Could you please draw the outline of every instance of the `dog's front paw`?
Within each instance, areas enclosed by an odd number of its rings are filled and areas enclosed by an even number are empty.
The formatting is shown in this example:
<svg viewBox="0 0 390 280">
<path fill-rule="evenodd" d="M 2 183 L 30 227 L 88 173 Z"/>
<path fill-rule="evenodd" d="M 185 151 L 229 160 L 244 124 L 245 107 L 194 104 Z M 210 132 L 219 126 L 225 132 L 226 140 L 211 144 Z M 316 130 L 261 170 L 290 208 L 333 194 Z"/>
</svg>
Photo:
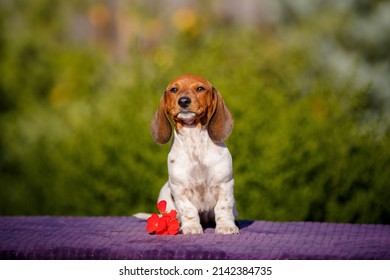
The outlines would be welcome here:
<svg viewBox="0 0 390 280">
<path fill-rule="evenodd" d="M 236 225 L 232 224 L 219 224 L 221 225 L 217 225 L 215 231 L 216 234 L 239 234 L 239 229 Z"/>
<path fill-rule="evenodd" d="M 190 224 L 192 225 L 187 225 L 182 227 L 181 230 L 183 234 L 201 234 L 203 233 L 203 229 L 201 225 L 199 224 Z"/>
</svg>

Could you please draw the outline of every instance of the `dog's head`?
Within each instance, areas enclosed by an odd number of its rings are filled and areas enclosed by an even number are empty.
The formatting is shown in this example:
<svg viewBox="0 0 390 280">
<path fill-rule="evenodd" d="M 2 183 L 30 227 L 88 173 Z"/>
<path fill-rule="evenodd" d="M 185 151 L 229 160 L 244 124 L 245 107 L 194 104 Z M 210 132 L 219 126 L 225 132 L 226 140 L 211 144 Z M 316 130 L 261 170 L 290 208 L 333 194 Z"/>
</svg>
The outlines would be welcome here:
<svg viewBox="0 0 390 280">
<path fill-rule="evenodd" d="M 186 74 L 175 78 L 167 87 L 161 99 L 159 108 L 152 119 L 151 129 L 154 141 L 159 144 L 164 144 L 168 142 L 172 134 L 172 128 L 171 121 L 179 132 L 183 126 L 201 126 L 207 128 L 210 138 L 216 142 L 221 142 L 228 138 L 233 128 L 233 120 L 230 112 L 226 106 L 220 93 L 214 88 L 212 84 L 202 77 L 192 74 Z"/>
</svg>

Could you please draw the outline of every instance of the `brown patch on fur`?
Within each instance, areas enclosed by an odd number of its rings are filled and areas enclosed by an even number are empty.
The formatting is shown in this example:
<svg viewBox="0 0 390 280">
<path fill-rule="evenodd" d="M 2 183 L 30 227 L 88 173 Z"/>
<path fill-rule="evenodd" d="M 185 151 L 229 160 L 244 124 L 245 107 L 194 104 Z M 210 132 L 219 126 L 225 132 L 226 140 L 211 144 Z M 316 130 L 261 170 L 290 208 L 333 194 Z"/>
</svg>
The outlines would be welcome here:
<svg viewBox="0 0 390 280">
<path fill-rule="evenodd" d="M 187 188 L 183 190 L 183 195 L 187 197 L 188 199 L 188 197 L 192 197 L 193 196 L 195 192 L 193 188 Z"/>
<path fill-rule="evenodd" d="M 204 185 L 197 185 L 196 187 L 195 185 L 195 190 L 198 194 L 200 198 L 200 199 L 203 203 L 204 199 L 206 190 L 206 186 Z"/>
</svg>

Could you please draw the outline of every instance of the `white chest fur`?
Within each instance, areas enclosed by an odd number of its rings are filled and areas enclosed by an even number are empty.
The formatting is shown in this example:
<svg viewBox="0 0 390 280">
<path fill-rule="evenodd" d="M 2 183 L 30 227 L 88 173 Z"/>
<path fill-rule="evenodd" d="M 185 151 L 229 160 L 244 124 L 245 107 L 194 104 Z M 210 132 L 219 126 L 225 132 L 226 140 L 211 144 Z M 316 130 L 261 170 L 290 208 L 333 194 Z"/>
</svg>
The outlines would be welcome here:
<svg viewBox="0 0 390 280">
<path fill-rule="evenodd" d="M 211 140 L 206 129 L 193 126 L 185 126 L 179 133 L 175 131 L 174 139 L 172 145 L 168 158 L 169 183 L 174 196 L 186 197 L 198 210 L 199 212 L 208 211 L 214 208 L 217 202 L 221 185 L 233 180 L 232 163 L 232 158 L 225 144 L 223 143 L 216 143 Z"/>
</svg>

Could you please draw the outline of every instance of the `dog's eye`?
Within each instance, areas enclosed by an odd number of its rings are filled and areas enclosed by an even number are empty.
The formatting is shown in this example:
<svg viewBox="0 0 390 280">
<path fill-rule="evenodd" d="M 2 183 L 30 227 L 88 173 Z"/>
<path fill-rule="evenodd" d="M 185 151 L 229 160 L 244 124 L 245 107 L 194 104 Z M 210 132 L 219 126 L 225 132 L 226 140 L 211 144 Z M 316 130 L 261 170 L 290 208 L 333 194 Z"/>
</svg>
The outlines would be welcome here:
<svg viewBox="0 0 390 280">
<path fill-rule="evenodd" d="M 170 90 L 170 92 L 175 93 L 179 90 L 175 87 L 172 87 Z"/>
<path fill-rule="evenodd" d="M 205 91 L 205 88 L 201 86 L 197 88 L 197 90 L 196 88 L 197 92 L 201 92 Z"/>
</svg>

